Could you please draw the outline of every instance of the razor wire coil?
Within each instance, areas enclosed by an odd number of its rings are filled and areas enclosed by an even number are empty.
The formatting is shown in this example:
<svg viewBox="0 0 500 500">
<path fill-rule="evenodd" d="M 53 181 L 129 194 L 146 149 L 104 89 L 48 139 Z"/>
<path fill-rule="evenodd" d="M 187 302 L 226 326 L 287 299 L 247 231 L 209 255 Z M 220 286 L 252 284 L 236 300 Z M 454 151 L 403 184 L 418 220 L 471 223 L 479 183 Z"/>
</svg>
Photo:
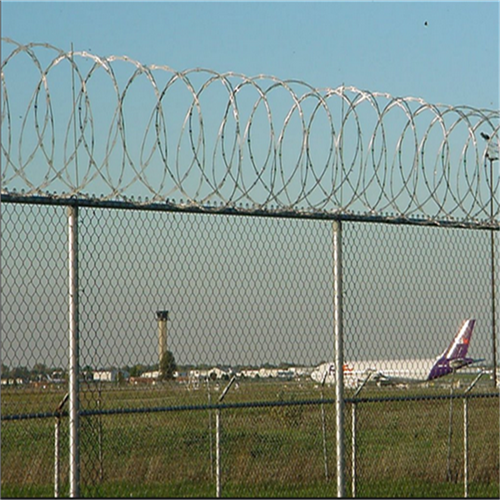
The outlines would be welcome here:
<svg viewBox="0 0 500 500">
<path fill-rule="evenodd" d="M 231 72 L 224 73 L 198 68 L 178 72 L 165 65 L 145 65 L 126 56 L 99 57 L 86 51 L 64 51 L 46 43 L 20 44 L 5 37 L 2 42 L 13 49 L 2 62 L 2 192 L 37 196 L 76 197 L 131 201 L 138 205 L 167 202 L 203 210 L 242 207 L 251 211 L 292 211 L 298 214 L 356 214 L 438 221 L 463 220 L 498 226 L 500 208 L 498 156 L 499 111 L 460 106 L 435 105 L 414 97 L 402 98 L 343 85 L 337 88 L 317 89 L 302 81 L 260 75 L 253 77 Z"/>
</svg>

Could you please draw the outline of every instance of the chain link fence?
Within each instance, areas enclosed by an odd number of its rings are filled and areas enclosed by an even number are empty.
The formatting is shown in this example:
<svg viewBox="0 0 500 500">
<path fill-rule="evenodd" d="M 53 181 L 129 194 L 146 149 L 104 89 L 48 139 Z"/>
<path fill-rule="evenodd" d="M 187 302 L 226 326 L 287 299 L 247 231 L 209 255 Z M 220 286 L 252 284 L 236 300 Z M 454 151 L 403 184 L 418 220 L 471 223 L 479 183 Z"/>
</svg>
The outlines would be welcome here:
<svg viewBox="0 0 500 500">
<path fill-rule="evenodd" d="M 145 65 L 126 56 L 99 56 L 83 51 L 65 51 L 46 43 L 23 44 L 2 38 L 2 159 L 1 371 L 2 497 L 163 497 L 500 496 L 497 354 L 499 224 L 498 111 L 427 103 L 421 98 L 401 98 L 346 86 L 318 90 L 305 82 L 196 69 L 178 72 L 164 65 Z M 453 373 L 428 381 L 429 366 L 449 346 L 462 353 L 449 362 Z M 466 355 L 468 336 L 452 341 L 463 324 L 475 330 Z M 409 378 L 423 378 L 424 383 L 409 384 Z"/>
<path fill-rule="evenodd" d="M 80 400 L 79 467 L 81 496 L 184 497 L 244 496 L 336 497 L 335 385 L 313 375 L 320 366 L 334 360 L 333 267 L 332 220 L 182 213 L 163 211 L 80 207 L 78 213 L 79 237 L 79 268 Z M 351 222 L 343 222 L 343 298 L 345 390 L 344 428 L 346 496 L 499 496 L 499 408 L 492 368 L 492 240 L 498 256 L 498 234 L 488 230 Z M 65 206 L 14 203 L 2 203 L 2 497 L 66 496 L 70 494 L 68 407 L 64 400 L 68 390 L 68 224 Z M 348 383 L 348 371 L 365 360 L 407 360 L 408 369 L 421 358 L 436 357 L 446 348 L 465 318 L 477 318 L 469 353 L 487 368 L 478 380 L 478 368 L 467 368 L 428 384 L 385 386 L 359 376 L 355 385 Z"/>
<path fill-rule="evenodd" d="M 347 225 L 344 232 L 344 316 L 346 332 L 344 343 L 346 359 L 386 359 L 388 373 L 404 360 L 407 368 L 416 367 L 420 358 L 437 357 L 445 349 L 464 318 L 473 317 L 478 321 L 470 347 L 475 356 L 491 366 L 493 345 L 491 232 L 476 230 L 355 223 Z M 476 497 L 497 496 L 499 475 L 499 416 L 498 393 L 490 390 L 494 386 L 492 370 L 475 381 L 481 369 L 471 370 L 466 373 L 460 372 L 413 389 L 403 385 L 390 391 L 375 387 L 364 388 L 350 399 L 346 407 L 346 421 L 350 427 L 350 471 L 351 491 L 360 496 L 437 497 L 471 496 Z M 493 241 L 498 253 L 498 234 Z M 464 444 L 464 433 L 468 433 L 468 443 Z M 498 303 L 496 309 L 498 325 Z"/>
</svg>

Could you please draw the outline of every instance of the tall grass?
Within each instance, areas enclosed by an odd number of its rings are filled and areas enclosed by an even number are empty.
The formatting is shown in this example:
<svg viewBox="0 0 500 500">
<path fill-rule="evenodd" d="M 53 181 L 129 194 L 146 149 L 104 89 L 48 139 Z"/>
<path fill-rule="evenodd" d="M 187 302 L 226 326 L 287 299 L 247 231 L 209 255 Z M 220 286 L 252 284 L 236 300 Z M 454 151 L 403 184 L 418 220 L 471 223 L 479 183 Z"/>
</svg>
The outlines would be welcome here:
<svg viewBox="0 0 500 500">
<path fill-rule="evenodd" d="M 92 497 L 215 497 L 215 410 L 198 410 L 82 417 L 81 460 L 82 495 Z M 221 475 L 223 497 L 336 497 L 334 423 L 334 404 L 325 404 L 327 464 L 324 460 L 321 409 L 319 403 L 314 405 L 247 408 L 227 408 L 221 411 Z M 451 440 L 449 427 L 450 401 L 424 401 L 372 403 L 358 403 L 356 487 L 358 496 L 379 497 L 447 497 L 463 496 L 463 425 L 461 399 L 453 402 Z M 53 497 L 54 445 L 54 418 L 2 422 L 2 497 Z M 498 398 L 473 399 L 469 403 L 469 495 L 477 497 L 499 497 L 499 415 Z M 153 390 L 127 387 L 117 390 L 102 390 L 99 396 L 101 408 L 113 408 L 197 404 L 207 403 L 206 387 L 194 392 L 169 384 Z M 275 382 L 266 384 L 250 384 L 228 393 L 227 401 L 285 401 L 318 399 L 320 394 L 313 384 L 297 386 Z M 68 495 L 68 421 L 64 418 L 61 449 L 61 496 Z M 346 477 L 347 495 L 351 492 L 351 405 L 346 405 Z M 39 394 L 27 392 L 24 403 L 27 413 L 41 407 Z M 82 395 L 83 407 L 95 407 L 94 392 Z M 2 406 L 8 405 L 9 393 L 2 392 Z M 325 398 L 333 397 L 327 388 Z M 19 392 L 13 396 L 19 405 Z"/>
</svg>

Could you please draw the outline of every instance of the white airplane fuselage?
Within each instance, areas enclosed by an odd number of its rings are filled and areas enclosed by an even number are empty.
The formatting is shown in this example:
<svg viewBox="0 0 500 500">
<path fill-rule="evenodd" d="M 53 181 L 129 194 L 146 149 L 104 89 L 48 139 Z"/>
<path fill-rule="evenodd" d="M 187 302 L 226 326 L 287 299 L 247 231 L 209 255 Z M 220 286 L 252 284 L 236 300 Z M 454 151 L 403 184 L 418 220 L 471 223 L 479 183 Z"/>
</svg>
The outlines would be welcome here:
<svg viewBox="0 0 500 500">
<path fill-rule="evenodd" d="M 429 381 L 445 376 L 465 367 L 482 360 L 477 360 L 467 357 L 468 350 L 476 320 L 472 318 L 465 320 L 447 348 L 437 358 L 417 359 L 354 361 L 343 364 L 344 387 L 356 387 L 360 384 L 369 380 L 374 381 L 381 385 L 391 385 L 417 383 Z M 311 374 L 312 379 L 320 383 L 333 383 L 335 379 L 335 364 L 331 362 L 321 364 Z"/>
<path fill-rule="evenodd" d="M 351 361 L 345 362 L 343 366 L 344 386 L 348 388 L 355 388 L 361 384 L 370 374 L 374 375 L 382 373 L 392 378 L 418 382 L 425 380 L 436 361 L 436 357 L 426 359 L 409 359 L 387 360 L 371 360 Z M 330 362 L 319 365 L 311 374 L 311 378 L 315 381 L 319 383 L 331 384 L 335 383 L 335 364 Z"/>
</svg>

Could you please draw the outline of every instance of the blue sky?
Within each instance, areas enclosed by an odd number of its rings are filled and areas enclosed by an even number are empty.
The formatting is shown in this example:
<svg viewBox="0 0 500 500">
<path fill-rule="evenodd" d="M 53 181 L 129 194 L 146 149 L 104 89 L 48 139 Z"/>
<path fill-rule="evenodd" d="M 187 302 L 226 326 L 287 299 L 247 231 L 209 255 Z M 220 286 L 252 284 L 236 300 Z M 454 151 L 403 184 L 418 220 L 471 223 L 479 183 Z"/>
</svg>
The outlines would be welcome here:
<svg viewBox="0 0 500 500">
<path fill-rule="evenodd" d="M 387 92 L 395 96 L 418 96 L 429 102 L 499 109 L 499 2 L 491 2 L 178 2 L 17 2 L 2 2 L 2 36 L 11 38 L 21 43 L 46 42 L 63 49 L 87 50 L 102 56 L 125 55 L 147 64 L 165 64 L 177 70 L 199 67 L 209 68 L 219 72 L 232 71 L 251 76 L 263 73 L 283 79 L 301 79 L 316 87 L 337 87 L 343 83 L 365 90 Z"/>
<path fill-rule="evenodd" d="M 428 102 L 499 109 L 499 3 L 424 2 L 410 3 L 355 2 L 283 3 L 138 2 L 1 2 L 1 34 L 23 44 L 45 42 L 64 50 L 87 51 L 100 56 L 125 55 L 146 64 L 167 65 L 176 70 L 202 67 L 221 72 L 231 71 L 251 76 L 262 74 L 273 75 L 282 80 L 295 79 L 302 80 L 317 88 L 335 88 L 343 84 L 374 92 L 386 92 L 395 96 L 416 96 Z M 51 96 L 56 126 L 55 140 L 48 127 L 42 141 L 38 140 L 32 119 L 33 109 L 25 110 L 37 81 L 15 72 L 16 66 L 8 78 L 11 119 L 7 130 L 12 132 L 11 161 L 21 164 L 19 149 L 25 149 L 22 168 L 35 184 L 46 172 L 45 157 L 53 145 L 56 151 L 54 164 L 59 168 L 58 160 L 69 160 L 66 174 L 70 174 L 73 133 L 71 106 L 63 107 L 71 97 L 71 71 L 63 79 L 55 69 L 51 78 Z M 114 117 L 115 104 L 112 100 L 108 110 L 105 99 L 111 85 L 95 76 L 89 92 L 92 97 L 94 120 L 91 128 L 88 122 L 82 135 L 95 139 L 95 159 L 103 175 L 112 167 L 121 175 L 120 167 L 129 167 L 118 144 L 109 158 L 102 159 L 115 130 L 106 120 L 98 120 L 98 114 Z M 139 84 L 127 96 L 124 114 L 126 118 L 127 152 L 137 169 L 142 165 L 141 145 L 150 146 L 155 138 L 145 132 L 154 104 Z M 218 181 L 227 174 L 219 142 L 220 111 L 212 114 L 213 94 L 207 93 L 205 123 L 212 117 L 218 127 L 207 128 L 207 176 L 212 174 L 212 150 L 216 158 L 214 171 Z M 304 162 L 301 147 L 302 134 L 295 120 L 286 130 L 285 149 L 289 147 L 290 171 Z M 468 314 L 468 308 L 447 297 L 441 301 L 423 309 L 429 322 L 442 315 L 443 309 L 458 310 L 457 317 L 447 319 L 453 326 Z M 268 125 L 259 128 L 266 118 L 257 114 L 251 140 L 265 148 L 253 150 L 259 166 L 269 152 Z M 327 146 L 310 152 L 320 173 L 329 145 L 329 131 L 319 119 L 318 143 Z M 159 302 L 146 304 L 141 321 L 153 324 L 148 331 L 155 336 L 153 311 L 157 308 L 176 309 L 193 307 L 189 302 L 183 305 Z M 141 174 L 152 182 L 165 172 L 157 150 L 151 161 Z M 199 171 L 190 156 L 192 146 L 185 135 L 179 141 L 181 153 L 187 156 L 195 188 Z M 176 174 L 178 127 L 177 134 L 170 129 L 169 168 Z M 81 146 L 78 154 L 80 180 L 92 163 Z M 422 291 L 410 292 L 410 300 L 418 300 L 420 304 L 433 297 L 422 280 Z M 431 176 L 441 152 L 428 146 L 429 171 Z M 488 318 L 481 312 L 486 295 L 482 289 L 474 295 L 479 317 Z M 28 94 L 28 101 L 16 109 L 16 96 Z M 38 147 L 33 161 L 27 159 L 33 142 Z M 299 292 L 302 284 L 294 280 L 287 288 Z M 328 304 L 322 311 L 330 317 L 330 297 L 323 295 Z M 409 169 L 415 153 L 410 142 L 409 151 L 402 149 L 410 156 Z M 187 312 L 181 322 L 179 313 L 176 326 L 191 320 Z M 300 320 L 291 318 L 290 329 L 300 326 Z M 180 125 L 187 113 L 180 103 L 180 108 Z M 181 269 L 179 282 L 196 282 L 182 279 L 188 271 Z M 3 59 L 12 46 L 3 43 Z M 164 292 L 161 283 L 155 292 L 160 298 Z M 294 301 L 285 292 L 283 300 L 293 305 Z M 24 112 L 28 115 L 26 130 L 22 128 Z M 392 162 L 394 150 L 389 148 L 387 162 Z M 302 269 L 303 275 L 316 276 L 311 270 Z M 205 283 L 209 288 L 219 282 L 214 279 Z M 231 133 L 227 133 L 228 150 L 231 150 Z M 348 168 L 353 153 L 345 154 Z M 228 315 L 228 332 L 232 327 L 232 316 Z M 281 164 L 277 163 L 276 175 L 278 182 Z M 390 189 L 400 189 L 396 179 Z M 273 263 L 272 258 L 264 256 L 262 261 Z M 283 263 L 283 276 L 290 272 Z M 228 297 L 233 293 L 228 280 Z M 452 269 L 446 276 L 458 276 Z M 134 295 L 127 292 L 126 298 L 133 300 Z M 244 149 L 247 167 L 249 152 Z M 107 188 L 99 185 L 96 194 Z M 108 302 L 106 306 L 112 309 L 114 303 Z M 365 315 L 371 321 L 374 313 Z M 44 106 L 42 93 L 39 106 Z M 375 184 L 374 197 L 379 196 Z M 331 328 L 325 337 L 330 340 Z M 363 235 L 357 245 L 362 247 Z M 458 302 L 469 298 L 460 296 Z M 463 179 L 457 175 L 458 185 Z M 425 275 L 434 281 L 432 274 Z M 248 300 L 243 296 L 241 304 Z M 330 285 L 328 273 L 325 278 Z"/>
</svg>

